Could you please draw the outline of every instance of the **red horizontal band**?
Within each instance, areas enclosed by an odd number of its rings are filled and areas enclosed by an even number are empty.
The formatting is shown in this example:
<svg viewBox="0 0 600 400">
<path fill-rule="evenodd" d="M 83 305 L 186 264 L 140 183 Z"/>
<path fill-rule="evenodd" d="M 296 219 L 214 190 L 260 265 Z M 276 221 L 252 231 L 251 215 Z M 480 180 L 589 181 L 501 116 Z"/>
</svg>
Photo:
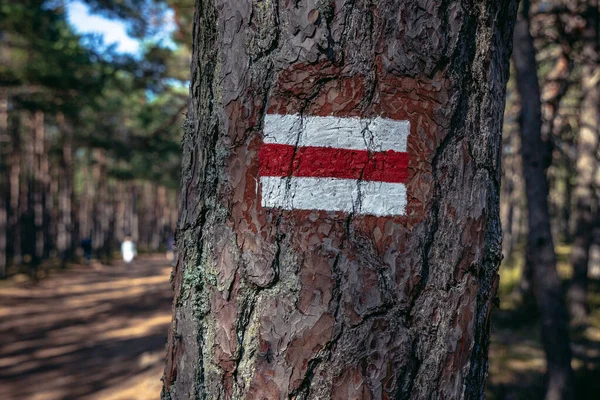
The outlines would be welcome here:
<svg viewBox="0 0 600 400">
<path fill-rule="evenodd" d="M 262 144 L 259 153 L 259 175 L 268 176 L 327 177 L 345 179 L 358 179 L 396 183 L 406 183 L 409 158 L 408 153 L 391 151 L 370 153 L 364 150 L 355 150 L 339 148 L 313 147 L 295 147 L 291 145 L 275 144 Z"/>
</svg>

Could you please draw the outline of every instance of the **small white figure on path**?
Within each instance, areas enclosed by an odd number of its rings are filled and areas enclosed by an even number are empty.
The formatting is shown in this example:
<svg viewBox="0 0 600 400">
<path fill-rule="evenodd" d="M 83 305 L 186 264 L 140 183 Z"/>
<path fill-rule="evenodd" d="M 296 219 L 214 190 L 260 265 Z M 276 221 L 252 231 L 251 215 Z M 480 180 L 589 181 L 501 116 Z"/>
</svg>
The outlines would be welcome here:
<svg viewBox="0 0 600 400">
<path fill-rule="evenodd" d="M 126 264 L 130 264 L 134 259 L 137 254 L 136 250 L 135 245 L 129 236 L 127 236 L 121 245 L 121 252 L 123 259 L 124 260 Z"/>
</svg>

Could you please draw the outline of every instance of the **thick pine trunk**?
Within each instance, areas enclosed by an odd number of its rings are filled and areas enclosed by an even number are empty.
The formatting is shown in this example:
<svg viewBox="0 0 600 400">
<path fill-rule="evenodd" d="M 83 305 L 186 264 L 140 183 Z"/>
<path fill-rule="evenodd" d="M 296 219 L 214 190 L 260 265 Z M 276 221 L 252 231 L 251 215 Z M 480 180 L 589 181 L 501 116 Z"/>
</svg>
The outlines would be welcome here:
<svg viewBox="0 0 600 400">
<path fill-rule="evenodd" d="M 199 1 L 196 7 L 191 97 L 184 141 L 181 206 L 177 239 L 179 253 L 174 272 L 175 306 L 165 374 L 164 399 L 216 398 L 305 399 L 405 398 L 482 399 L 484 394 L 491 308 L 497 285 L 501 248 L 499 213 L 500 142 L 505 90 L 516 1 L 493 1 L 474 4 L 469 1 L 381 1 L 375 6 L 369 1 Z M 291 114 L 364 118 L 368 125 L 377 117 L 409 121 L 406 208 L 394 215 L 380 216 L 319 210 L 325 202 L 334 203 L 335 190 L 314 201 L 314 210 L 265 209 L 261 204 L 270 193 L 260 182 L 258 156 L 266 114 Z M 350 168 L 356 168 L 352 157 L 339 160 Z M 362 209 L 360 193 L 353 209 Z M 360 187 L 366 167 L 357 178 Z"/>
<path fill-rule="evenodd" d="M 580 113 L 580 127 L 578 135 L 577 179 L 575 191 L 575 204 L 576 224 L 571 260 L 573 267 L 573 275 L 568 293 L 569 309 L 573 319 L 580 322 L 586 319 L 588 311 L 587 306 L 588 267 L 590 256 L 590 248 L 593 238 L 593 229 L 597 225 L 600 214 L 598 210 L 598 191 L 600 184 L 598 180 L 600 126 L 600 80 L 598 48 L 598 10 L 590 13 L 597 18 L 590 18 L 589 25 L 585 32 L 586 43 L 584 47 L 584 55 L 587 61 L 582 70 L 581 85 L 583 96 Z"/>
<path fill-rule="evenodd" d="M 541 101 L 533 39 L 529 31 L 528 2 L 523 3 L 523 16 L 516 24 L 514 36 L 514 58 L 518 90 L 521 101 L 521 115 L 522 159 L 528 209 L 528 231 L 526 257 L 526 262 L 529 266 L 533 283 L 533 291 L 541 319 L 542 336 L 547 360 L 547 400 L 569 399 L 574 398 L 574 379 L 571 367 L 571 355 L 565 306 L 563 300 L 560 280 L 556 268 L 556 262 L 548 206 L 548 195 L 549 191 L 546 170 L 550 162 L 551 152 L 548 142 L 542 139 Z"/>
</svg>

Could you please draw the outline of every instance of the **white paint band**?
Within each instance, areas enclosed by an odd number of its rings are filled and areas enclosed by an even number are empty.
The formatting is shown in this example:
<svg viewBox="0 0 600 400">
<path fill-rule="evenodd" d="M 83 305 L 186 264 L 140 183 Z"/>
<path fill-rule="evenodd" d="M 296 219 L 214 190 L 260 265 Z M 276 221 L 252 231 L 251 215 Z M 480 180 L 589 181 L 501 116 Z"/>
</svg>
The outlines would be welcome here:
<svg viewBox="0 0 600 400">
<path fill-rule="evenodd" d="M 406 206 L 406 186 L 401 183 L 393 183 L 374 181 L 361 181 L 348 179 L 293 177 L 280 177 L 262 176 L 260 180 L 262 188 L 262 206 L 290 210 L 294 209 L 338 211 L 360 214 L 380 216 L 404 215 Z"/>
<path fill-rule="evenodd" d="M 394 120 L 378 117 L 370 119 L 357 117 L 311 116 L 269 114 L 265 115 L 264 131 L 264 143 L 284 144 L 298 146 L 307 146 L 341 148 L 357 150 L 406 152 L 408 135 L 410 134 L 410 122 L 405 120 Z"/>
</svg>

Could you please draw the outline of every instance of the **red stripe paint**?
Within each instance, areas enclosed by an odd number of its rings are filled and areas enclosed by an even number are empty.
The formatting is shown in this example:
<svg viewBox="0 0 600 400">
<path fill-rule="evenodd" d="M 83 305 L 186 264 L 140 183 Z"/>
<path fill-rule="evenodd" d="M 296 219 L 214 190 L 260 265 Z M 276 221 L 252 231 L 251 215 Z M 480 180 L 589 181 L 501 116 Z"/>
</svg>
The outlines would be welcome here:
<svg viewBox="0 0 600 400">
<path fill-rule="evenodd" d="M 358 179 L 396 183 L 406 183 L 409 158 L 408 153 L 391 151 L 370 153 L 364 150 L 355 150 L 338 148 L 313 147 L 309 146 L 296 148 L 294 146 L 279 144 L 262 144 L 259 153 L 259 175 L 266 176 L 327 177 L 345 179 Z"/>
</svg>

